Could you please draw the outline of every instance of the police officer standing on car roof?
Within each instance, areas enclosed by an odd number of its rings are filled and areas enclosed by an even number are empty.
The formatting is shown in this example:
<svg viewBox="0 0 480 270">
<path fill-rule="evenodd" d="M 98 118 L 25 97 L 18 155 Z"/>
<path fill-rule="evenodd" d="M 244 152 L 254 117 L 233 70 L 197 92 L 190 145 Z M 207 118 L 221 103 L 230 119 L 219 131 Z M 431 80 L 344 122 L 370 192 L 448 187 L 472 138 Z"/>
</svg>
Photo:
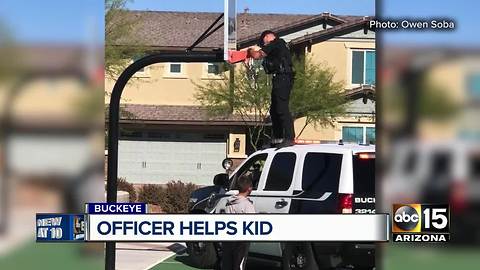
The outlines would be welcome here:
<svg viewBox="0 0 480 270">
<path fill-rule="evenodd" d="M 294 74 L 290 52 L 285 41 L 279 38 L 273 31 L 267 30 L 262 33 L 259 41 L 259 45 L 261 49 L 257 51 L 252 48 L 248 49 L 247 57 L 255 59 L 264 59 L 262 64 L 264 69 L 267 74 L 272 74 L 272 88 L 270 114 L 272 122 L 272 146 L 279 147 L 284 147 L 293 145 L 295 135 L 293 121 L 289 108 L 289 100 L 291 91 L 293 86 Z"/>
</svg>

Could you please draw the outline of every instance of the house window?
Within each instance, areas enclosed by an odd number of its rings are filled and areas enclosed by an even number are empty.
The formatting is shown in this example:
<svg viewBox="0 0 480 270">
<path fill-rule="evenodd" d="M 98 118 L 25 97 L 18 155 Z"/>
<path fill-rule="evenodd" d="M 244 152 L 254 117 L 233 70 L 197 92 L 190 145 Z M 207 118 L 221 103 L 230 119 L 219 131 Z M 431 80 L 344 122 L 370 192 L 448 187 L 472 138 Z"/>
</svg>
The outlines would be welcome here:
<svg viewBox="0 0 480 270">
<path fill-rule="evenodd" d="M 171 62 L 169 63 L 165 63 L 164 66 L 164 77 L 166 78 L 183 79 L 187 78 L 187 73 L 186 75 L 187 67 L 184 63 L 178 62 Z"/>
<path fill-rule="evenodd" d="M 143 137 L 143 132 L 139 131 L 123 130 L 120 133 L 121 140 L 122 139 L 138 139 Z"/>
<path fill-rule="evenodd" d="M 375 129 L 374 127 L 366 127 L 366 143 L 370 143 L 375 144 L 376 140 L 376 136 Z"/>
<path fill-rule="evenodd" d="M 181 64 L 179 63 L 171 63 L 169 68 L 169 72 L 173 74 L 180 74 L 182 73 Z"/>
<path fill-rule="evenodd" d="M 343 142 L 358 143 L 370 143 L 375 144 L 375 128 L 373 127 L 349 126 L 344 126 L 342 129 L 342 138 Z"/>
<path fill-rule="evenodd" d="M 171 134 L 165 132 L 151 131 L 147 133 L 147 137 L 153 139 L 169 139 L 171 135 Z"/>
<path fill-rule="evenodd" d="M 343 142 L 359 143 L 363 143 L 363 127 L 343 127 L 342 130 L 342 138 Z"/>
<path fill-rule="evenodd" d="M 375 85 L 375 51 L 369 50 L 353 50 L 352 53 L 352 84 L 364 84 Z"/>
<path fill-rule="evenodd" d="M 216 63 L 208 63 L 207 69 L 207 73 L 210 75 L 219 75 L 220 73 L 220 64 Z"/>
<path fill-rule="evenodd" d="M 468 93 L 472 100 L 479 101 L 480 101 L 480 74 L 478 73 L 476 74 L 472 74 L 468 77 L 467 81 Z"/>
</svg>

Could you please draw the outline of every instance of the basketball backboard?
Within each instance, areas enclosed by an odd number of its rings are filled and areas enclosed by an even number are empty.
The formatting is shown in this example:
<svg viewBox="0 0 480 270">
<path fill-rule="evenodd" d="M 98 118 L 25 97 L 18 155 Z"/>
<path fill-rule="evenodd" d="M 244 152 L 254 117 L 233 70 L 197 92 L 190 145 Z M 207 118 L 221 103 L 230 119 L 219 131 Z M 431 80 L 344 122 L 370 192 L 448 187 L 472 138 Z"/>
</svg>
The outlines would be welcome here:
<svg viewBox="0 0 480 270">
<path fill-rule="evenodd" d="M 227 61 L 229 60 L 229 51 L 233 51 L 237 50 L 237 19 L 236 4 L 236 0 L 224 0 L 224 56 L 224 60 Z"/>
</svg>

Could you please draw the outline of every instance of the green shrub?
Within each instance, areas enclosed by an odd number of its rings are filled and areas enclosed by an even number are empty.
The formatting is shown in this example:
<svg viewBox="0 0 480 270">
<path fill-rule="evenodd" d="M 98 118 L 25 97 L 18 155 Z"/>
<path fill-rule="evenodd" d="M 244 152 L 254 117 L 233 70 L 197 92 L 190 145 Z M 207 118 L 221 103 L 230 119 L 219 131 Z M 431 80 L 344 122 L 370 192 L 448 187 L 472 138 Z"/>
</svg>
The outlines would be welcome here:
<svg viewBox="0 0 480 270">
<path fill-rule="evenodd" d="M 184 183 L 180 181 L 170 181 L 164 186 L 159 185 L 155 184 L 151 184 L 145 185 L 140 189 L 138 197 L 138 202 L 140 202 L 157 205 L 161 207 L 162 211 L 166 213 L 188 213 L 188 201 L 192 192 L 199 187 L 191 183 Z"/>
<path fill-rule="evenodd" d="M 163 211 L 167 213 L 188 213 L 188 201 L 192 192 L 199 187 L 191 183 L 184 183 L 180 181 L 171 181 L 166 184 L 166 187 L 162 189 L 160 199 L 160 205 Z"/>
<path fill-rule="evenodd" d="M 138 202 L 160 205 L 161 198 L 162 194 L 162 186 L 153 184 L 143 185 L 139 192 L 138 198 Z"/>
<path fill-rule="evenodd" d="M 120 191 L 124 191 L 129 193 L 129 201 L 131 202 L 135 202 L 137 198 L 136 190 L 135 189 L 133 185 L 134 184 L 129 183 L 125 178 L 118 178 L 117 183 L 117 190 Z"/>
</svg>

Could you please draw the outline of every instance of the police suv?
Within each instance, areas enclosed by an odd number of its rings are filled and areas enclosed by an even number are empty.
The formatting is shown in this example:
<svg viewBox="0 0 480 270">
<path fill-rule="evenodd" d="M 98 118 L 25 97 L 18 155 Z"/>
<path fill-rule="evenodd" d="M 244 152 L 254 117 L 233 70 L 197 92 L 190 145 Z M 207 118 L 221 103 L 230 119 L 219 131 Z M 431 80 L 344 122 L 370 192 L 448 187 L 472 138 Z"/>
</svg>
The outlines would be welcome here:
<svg viewBox="0 0 480 270">
<path fill-rule="evenodd" d="M 308 214 L 356 214 L 375 213 L 375 147 L 369 145 L 337 144 L 314 144 L 310 145 L 299 145 L 278 149 L 271 148 L 255 152 L 230 174 L 217 174 L 214 179 L 214 186 L 202 188 L 193 192 L 190 201 L 190 213 L 224 213 L 227 197 L 237 193 L 236 182 L 242 174 L 250 174 L 253 179 L 253 190 L 249 198 L 253 203 L 257 213 Z M 284 269 L 319 269 L 335 267 L 355 267 L 370 268 L 374 267 L 375 244 L 371 243 L 319 242 L 289 242 L 285 243 L 255 242 L 250 245 L 249 256 L 279 261 Z M 191 261 L 198 267 L 211 267 L 215 264 L 219 244 L 191 241 L 187 246 Z"/>
</svg>

